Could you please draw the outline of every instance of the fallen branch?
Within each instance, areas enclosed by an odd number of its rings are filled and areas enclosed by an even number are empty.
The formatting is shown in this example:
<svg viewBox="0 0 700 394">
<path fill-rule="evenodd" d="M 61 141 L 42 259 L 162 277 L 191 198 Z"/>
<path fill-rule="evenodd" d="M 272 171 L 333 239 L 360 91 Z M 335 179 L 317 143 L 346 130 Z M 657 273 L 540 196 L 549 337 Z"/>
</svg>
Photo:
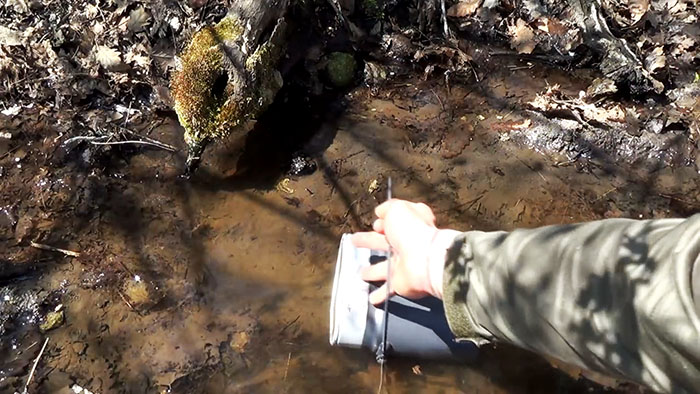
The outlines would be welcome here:
<svg viewBox="0 0 700 394">
<path fill-rule="evenodd" d="M 127 144 L 144 145 L 152 146 L 160 148 L 166 150 L 170 152 L 174 152 L 177 150 L 169 145 L 163 144 L 159 144 L 147 141 L 127 140 L 129 141 L 124 141 L 102 142 L 97 142 L 91 141 L 91 144 L 96 145 L 123 145 Z"/>
<path fill-rule="evenodd" d="M 23 394 L 27 394 L 28 392 L 28 388 L 31 382 L 37 366 L 39 361 L 42 356 L 47 345 L 49 340 L 49 337 L 47 337 L 38 355 L 35 360 L 26 383 L 23 392 Z"/>
<path fill-rule="evenodd" d="M 109 145 L 124 145 L 129 144 L 153 146 L 168 151 L 172 153 L 178 150 L 174 147 L 151 138 L 142 136 L 130 130 L 124 128 L 120 128 L 124 131 L 140 139 L 139 140 L 111 141 L 112 135 L 92 136 L 78 136 L 67 139 L 63 144 L 65 145 L 69 145 L 75 142 L 82 141 L 86 141 L 91 144 L 100 146 Z"/>
<path fill-rule="evenodd" d="M 32 241 L 29 245 L 35 248 L 49 251 L 58 252 L 71 257 L 80 257 L 80 253 L 74 251 L 58 248 L 51 246 L 34 242 Z"/>
</svg>

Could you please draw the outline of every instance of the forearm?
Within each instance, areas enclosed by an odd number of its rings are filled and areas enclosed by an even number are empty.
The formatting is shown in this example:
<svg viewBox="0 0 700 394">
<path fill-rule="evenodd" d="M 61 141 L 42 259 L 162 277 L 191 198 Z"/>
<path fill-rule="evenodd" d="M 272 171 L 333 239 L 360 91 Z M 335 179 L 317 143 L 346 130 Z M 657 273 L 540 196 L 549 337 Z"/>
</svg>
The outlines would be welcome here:
<svg viewBox="0 0 700 394">
<path fill-rule="evenodd" d="M 643 221 L 619 219 L 510 232 L 467 232 L 456 237 L 446 256 L 442 291 L 450 326 L 457 337 L 477 341 L 499 340 L 570 362 L 589 369 L 622 376 L 645 384 L 659 391 L 700 391 L 700 321 L 697 303 L 700 275 L 693 273 L 693 267 L 700 269 L 700 214 L 686 220 L 674 219 Z"/>
</svg>

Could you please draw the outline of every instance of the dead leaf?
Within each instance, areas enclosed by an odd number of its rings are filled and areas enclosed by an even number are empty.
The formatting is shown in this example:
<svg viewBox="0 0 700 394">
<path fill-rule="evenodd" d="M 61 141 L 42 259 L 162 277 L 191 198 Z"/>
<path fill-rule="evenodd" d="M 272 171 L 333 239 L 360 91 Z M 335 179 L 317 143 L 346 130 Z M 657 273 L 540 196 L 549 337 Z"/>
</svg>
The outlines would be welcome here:
<svg viewBox="0 0 700 394">
<path fill-rule="evenodd" d="M 99 45 L 95 47 L 95 58 L 99 64 L 108 69 L 113 69 L 118 67 L 122 64 L 121 55 L 117 50 L 104 46 Z"/>
<path fill-rule="evenodd" d="M 450 7 L 447 11 L 447 16 L 451 17 L 460 18 L 474 14 L 481 4 L 483 0 L 465 0 L 457 3 Z"/>
<path fill-rule="evenodd" d="M 128 29 L 134 33 L 140 32 L 144 30 L 150 19 L 150 15 L 149 15 L 142 6 L 130 12 L 129 19 L 127 23 Z"/>
<path fill-rule="evenodd" d="M 151 62 L 151 58 L 148 54 L 147 50 L 143 44 L 138 44 L 128 50 L 128 52 L 124 55 L 124 61 L 127 63 L 139 68 L 146 69 L 150 66 Z"/>
<path fill-rule="evenodd" d="M 650 8 L 650 4 L 649 0 L 603 0 L 602 4 L 606 12 L 619 26 L 628 27 L 635 25 L 640 22 Z"/>
<path fill-rule="evenodd" d="M 536 21 L 536 25 L 537 29 L 553 35 L 562 35 L 566 34 L 569 29 L 565 26 L 558 20 L 546 17 L 541 17 Z"/>
<path fill-rule="evenodd" d="M 230 343 L 230 347 L 238 353 L 244 353 L 245 350 L 250 341 L 250 337 L 248 333 L 244 331 L 242 331 L 235 334 L 234 335 Z"/>
<path fill-rule="evenodd" d="M 27 1 L 25 0 L 7 0 L 6 5 L 8 7 L 13 7 L 16 12 L 21 13 L 27 13 L 29 9 L 29 5 Z"/>
<path fill-rule="evenodd" d="M 511 46 L 519 53 L 524 54 L 528 54 L 532 53 L 536 46 L 534 31 L 530 27 L 525 21 L 519 18 L 514 24 L 510 24 L 508 30 L 511 37 Z"/>
<path fill-rule="evenodd" d="M 660 46 L 653 49 L 645 59 L 645 65 L 647 70 L 652 74 L 653 74 L 658 70 L 665 68 L 666 64 L 666 57 L 663 50 L 663 47 Z"/>
<path fill-rule="evenodd" d="M 629 0 L 628 3 L 629 7 L 630 19 L 630 25 L 634 25 L 642 19 L 649 9 L 650 5 L 648 0 Z"/>
<path fill-rule="evenodd" d="M 2 26 L 0 26 L 0 45 L 13 46 L 22 45 L 24 41 L 21 33 L 15 30 Z"/>
</svg>

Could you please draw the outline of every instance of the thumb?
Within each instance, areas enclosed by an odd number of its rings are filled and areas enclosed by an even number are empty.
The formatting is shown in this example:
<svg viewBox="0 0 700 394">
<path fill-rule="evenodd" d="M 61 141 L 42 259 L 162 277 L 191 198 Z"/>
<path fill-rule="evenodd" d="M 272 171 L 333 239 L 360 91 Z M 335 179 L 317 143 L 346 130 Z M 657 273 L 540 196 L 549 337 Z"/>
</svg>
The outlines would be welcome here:
<svg viewBox="0 0 700 394">
<path fill-rule="evenodd" d="M 391 293 L 387 294 L 388 289 L 386 283 L 380 287 L 372 292 L 369 296 L 369 302 L 375 306 L 380 304 L 386 300 L 390 296 L 395 293 Z"/>
</svg>

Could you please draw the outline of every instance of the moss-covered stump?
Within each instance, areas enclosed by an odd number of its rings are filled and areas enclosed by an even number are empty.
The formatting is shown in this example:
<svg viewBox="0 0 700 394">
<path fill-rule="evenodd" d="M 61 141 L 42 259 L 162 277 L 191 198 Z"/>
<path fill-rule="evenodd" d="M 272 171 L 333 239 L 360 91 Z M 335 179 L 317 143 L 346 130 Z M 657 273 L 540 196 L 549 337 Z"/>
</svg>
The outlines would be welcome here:
<svg viewBox="0 0 700 394">
<path fill-rule="evenodd" d="M 256 119 L 273 101 L 283 82 L 277 67 L 284 45 L 285 22 L 282 16 L 289 0 L 273 0 L 268 2 L 241 1 L 234 6 L 227 16 L 215 25 L 206 27 L 196 33 L 180 57 L 179 67 L 171 79 L 171 88 L 179 121 L 185 130 L 184 138 L 188 147 L 187 172 L 194 170 L 207 143 L 227 136 L 233 133 L 246 133 L 252 120 Z M 262 35 L 265 30 L 273 32 L 263 40 Z"/>
</svg>

